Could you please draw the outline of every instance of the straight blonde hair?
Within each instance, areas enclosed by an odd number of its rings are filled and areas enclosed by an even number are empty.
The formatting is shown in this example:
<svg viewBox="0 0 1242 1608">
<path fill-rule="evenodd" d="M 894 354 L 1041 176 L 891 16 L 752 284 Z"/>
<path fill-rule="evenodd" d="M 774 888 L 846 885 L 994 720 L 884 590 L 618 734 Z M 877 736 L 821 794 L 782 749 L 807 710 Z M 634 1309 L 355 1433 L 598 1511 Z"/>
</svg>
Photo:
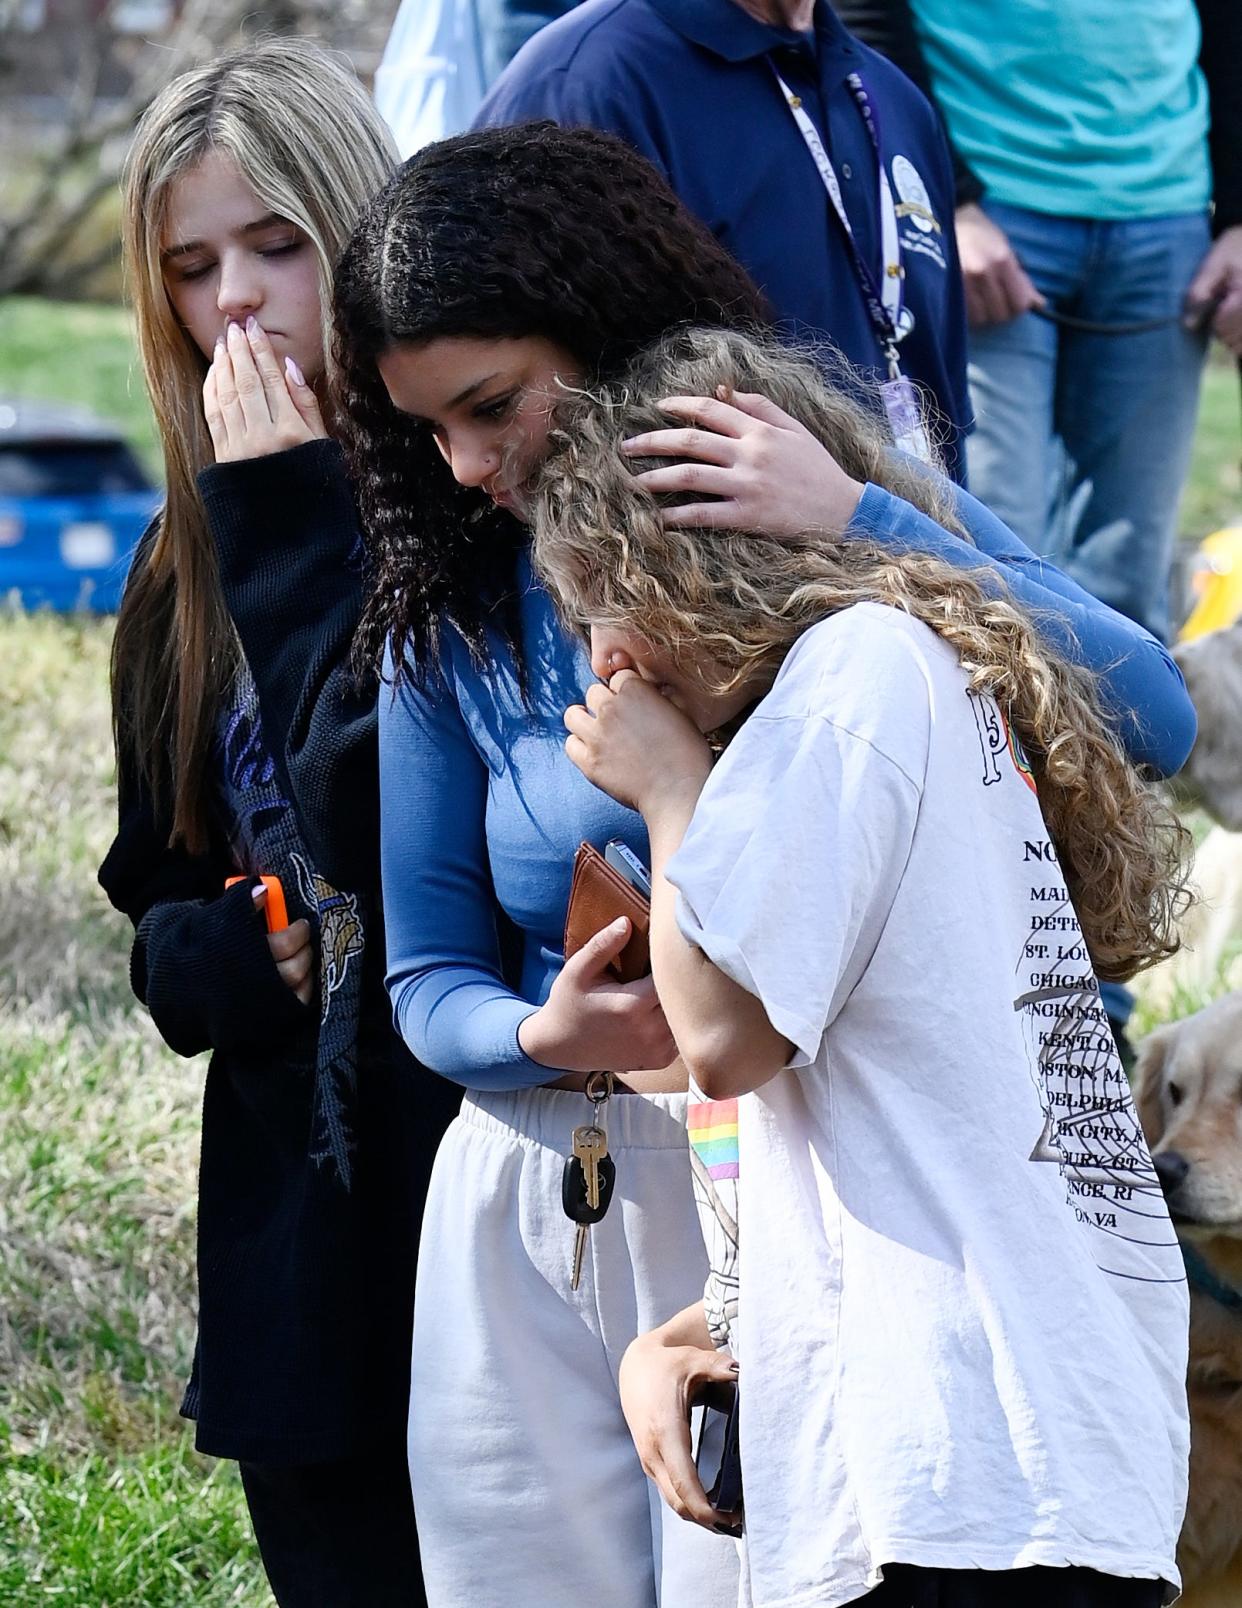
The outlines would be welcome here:
<svg viewBox="0 0 1242 1608">
<path fill-rule="evenodd" d="M 824 530 L 778 539 L 756 530 L 682 529 L 664 524 L 661 501 L 636 482 L 634 473 L 656 462 L 623 459 L 622 440 L 670 424 L 661 397 L 759 392 L 807 427 L 853 479 L 887 487 L 946 524 L 952 523 L 952 493 L 945 482 L 892 451 L 879 417 L 825 378 L 812 359 L 735 332 L 693 328 L 672 334 L 636 358 L 618 385 L 570 397 L 560 406 L 535 511 L 534 561 L 571 623 L 622 626 L 692 667 L 702 653 L 718 668 L 709 683 L 716 691 L 769 686 L 796 639 L 816 622 L 862 601 L 880 601 L 917 617 L 955 648 L 973 691 L 994 696 L 1031 758 L 1041 806 L 1096 970 L 1104 978 L 1121 980 L 1175 952 L 1177 919 L 1190 900 L 1185 877 L 1190 835 L 1128 760 L 1098 700 L 1094 675 L 1051 650 L 994 570 L 961 570 L 945 561 Z"/>
<path fill-rule="evenodd" d="M 335 261 L 367 201 L 389 176 L 397 160 L 392 138 L 347 61 L 306 40 L 271 38 L 184 74 L 165 88 L 142 117 L 128 156 L 123 181 L 123 254 L 128 292 L 135 311 L 140 354 L 164 455 L 167 494 L 159 523 L 131 572 L 120 609 L 112 653 L 113 723 L 119 770 L 136 776 L 158 812 L 171 813 L 171 841 L 201 853 L 208 837 L 205 774 L 220 702 L 237 671 L 241 653 L 221 592 L 215 553 L 195 477 L 215 460 L 201 405 L 207 362 L 177 318 L 165 289 L 160 252 L 173 186 L 213 151 L 229 156 L 263 205 L 297 225 L 310 241 L 317 262 L 326 365 L 331 379 L 331 287 Z"/>
</svg>

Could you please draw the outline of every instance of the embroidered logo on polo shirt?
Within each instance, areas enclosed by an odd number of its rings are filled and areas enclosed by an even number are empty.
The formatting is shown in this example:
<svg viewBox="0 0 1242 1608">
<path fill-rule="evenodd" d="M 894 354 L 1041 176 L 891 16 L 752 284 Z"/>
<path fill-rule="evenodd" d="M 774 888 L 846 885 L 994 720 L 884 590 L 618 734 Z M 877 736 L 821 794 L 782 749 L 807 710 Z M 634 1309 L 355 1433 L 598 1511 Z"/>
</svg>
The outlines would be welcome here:
<svg viewBox="0 0 1242 1608">
<path fill-rule="evenodd" d="M 932 258 L 942 269 L 947 265 L 939 238 L 942 234 L 942 226 L 932 207 L 929 193 L 918 170 L 908 158 L 899 154 L 894 157 L 891 164 L 892 183 L 898 198 L 895 210 L 901 229 L 902 250 Z"/>
<path fill-rule="evenodd" d="M 895 209 L 899 218 L 909 216 L 921 232 L 941 232 L 941 226 L 932 209 L 928 192 L 919 173 L 909 159 L 898 154 L 892 161 L 892 176 L 894 186 L 902 201 Z"/>
</svg>

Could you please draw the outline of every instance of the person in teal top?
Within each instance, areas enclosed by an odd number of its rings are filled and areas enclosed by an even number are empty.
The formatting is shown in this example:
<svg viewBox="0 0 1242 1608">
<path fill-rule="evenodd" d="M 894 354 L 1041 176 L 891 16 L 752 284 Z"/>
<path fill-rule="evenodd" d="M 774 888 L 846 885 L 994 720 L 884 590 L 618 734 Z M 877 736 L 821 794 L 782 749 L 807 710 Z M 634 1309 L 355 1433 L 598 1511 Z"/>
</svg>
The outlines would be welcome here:
<svg viewBox="0 0 1242 1608">
<path fill-rule="evenodd" d="M 1168 579 L 1177 508 L 1190 452 L 1207 326 L 1242 356 L 1242 6 L 1231 0 L 897 0 L 842 0 L 837 8 L 850 28 L 896 61 L 935 100 L 951 138 L 957 183 L 956 229 L 970 323 L 969 374 L 977 424 L 967 452 L 970 487 L 1019 535 L 1096 595 L 1164 639 L 1170 630 Z"/>
<path fill-rule="evenodd" d="M 912 6 L 937 101 L 959 151 L 992 200 L 1055 216 L 1118 219 L 1204 212 L 1211 198 L 1207 85 L 1197 63 L 1201 28 L 1189 0 L 1089 0 L 995 5 L 992 0 L 913 0 Z"/>
</svg>

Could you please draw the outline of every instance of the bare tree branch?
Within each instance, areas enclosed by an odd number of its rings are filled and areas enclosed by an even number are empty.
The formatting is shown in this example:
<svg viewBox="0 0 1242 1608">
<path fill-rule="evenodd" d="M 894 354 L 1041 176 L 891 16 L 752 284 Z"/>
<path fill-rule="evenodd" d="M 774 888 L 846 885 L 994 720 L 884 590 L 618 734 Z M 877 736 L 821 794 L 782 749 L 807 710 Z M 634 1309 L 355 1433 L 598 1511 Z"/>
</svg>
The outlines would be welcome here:
<svg viewBox="0 0 1242 1608">
<path fill-rule="evenodd" d="M 52 293 L 90 277 L 71 260 L 74 239 L 119 179 L 121 141 L 165 83 L 191 65 L 207 59 L 238 37 L 244 20 L 252 10 L 251 0 L 186 0 L 175 23 L 162 39 L 142 41 L 136 63 L 127 69 L 128 85 L 119 99 L 106 99 L 101 86 L 125 71 L 123 56 L 136 42 L 122 38 L 113 27 L 116 0 L 112 0 L 96 18 L 87 2 L 81 5 L 80 26 L 62 41 L 61 55 L 66 67 L 59 91 L 61 111 L 57 133 L 42 150 L 31 151 L 26 172 L 30 184 L 23 199 L 10 199 L 0 212 L 0 294 L 17 290 Z M 22 0 L 0 0 L 0 31 L 18 37 L 17 17 Z M 86 259 L 92 273 L 110 259 L 111 250 L 94 250 Z"/>
<path fill-rule="evenodd" d="M 73 298 L 88 288 L 95 275 L 115 262 L 119 256 L 119 241 L 112 238 L 94 252 L 67 262 L 59 272 L 51 274 L 41 271 L 38 280 L 28 290 L 50 298 Z M 15 286 L 13 293 L 26 293 L 28 286 Z"/>
<path fill-rule="evenodd" d="M 28 248 L 25 259 L 12 258 L 17 271 L 15 281 L 8 254 L 0 255 L 0 295 L 20 292 L 28 287 L 24 282 L 34 272 L 34 285 L 44 278 L 49 285 L 62 282 L 65 276 L 55 265 L 63 258 L 77 231 L 95 209 L 102 197 L 116 187 L 117 175 L 111 171 L 98 175 L 72 203 L 58 209 L 45 221 L 46 227 L 41 234 L 36 233 Z M 102 261 L 116 255 L 119 242 L 112 241 Z"/>
</svg>

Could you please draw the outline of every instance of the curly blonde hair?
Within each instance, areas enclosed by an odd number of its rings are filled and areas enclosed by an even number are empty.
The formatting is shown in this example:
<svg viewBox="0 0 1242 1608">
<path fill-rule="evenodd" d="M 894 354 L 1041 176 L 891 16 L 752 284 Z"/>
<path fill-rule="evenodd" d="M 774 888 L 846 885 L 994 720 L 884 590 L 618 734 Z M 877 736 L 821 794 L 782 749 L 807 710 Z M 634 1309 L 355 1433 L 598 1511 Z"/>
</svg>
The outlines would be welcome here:
<svg viewBox="0 0 1242 1608">
<path fill-rule="evenodd" d="M 616 626 L 639 634 L 702 677 L 704 656 L 717 667 L 709 686 L 722 694 L 744 685 L 767 688 L 796 639 L 818 620 L 863 601 L 878 601 L 908 612 L 954 647 L 976 693 L 989 693 L 1004 710 L 1031 758 L 1043 813 L 1098 976 L 1121 981 L 1177 951 L 1177 921 L 1190 899 L 1185 877 L 1190 835 L 1130 763 L 1100 706 L 1093 674 L 1053 652 L 993 569 L 963 570 L 937 558 L 814 530 L 792 540 L 750 531 L 666 527 L 658 499 L 633 478 L 653 461 L 625 460 L 618 448 L 626 437 L 670 424 L 658 401 L 671 395 L 763 394 L 811 431 L 853 479 L 874 482 L 910 501 L 951 529 L 958 525 L 948 484 L 892 450 L 878 414 L 827 378 L 810 358 L 736 332 L 692 328 L 674 333 L 639 355 L 616 385 L 572 394 L 558 407 L 550 456 L 540 478 L 534 525 L 534 560 L 570 624 Z"/>
</svg>

